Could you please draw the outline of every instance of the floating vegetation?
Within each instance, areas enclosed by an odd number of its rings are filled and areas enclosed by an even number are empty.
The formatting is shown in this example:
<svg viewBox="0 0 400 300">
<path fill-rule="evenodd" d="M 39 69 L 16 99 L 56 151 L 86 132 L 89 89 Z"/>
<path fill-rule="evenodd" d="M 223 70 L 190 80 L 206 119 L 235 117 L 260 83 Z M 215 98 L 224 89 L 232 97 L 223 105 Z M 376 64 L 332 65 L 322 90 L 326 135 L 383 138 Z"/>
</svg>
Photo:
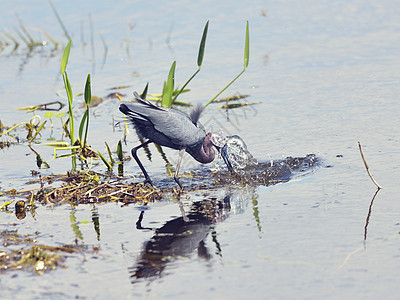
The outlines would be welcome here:
<svg viewBox="0 0 400 300">
<path fill-rule="evenodd" d="M 119 99 L 126 96 L 126 94 L 124 94 L 117 92 L 112 92 L 114 93 L 110 93 L 106 96 L 104 97 L 107 99 Z"/>
<path fill-rule="evenodd" d="M 229 97 L 228 97 L 214 100 L 213 103 L 229 102 L 238 100 L 247 98 L 248 97 L 250 96 L 248 95 L 237 95 Z"/>
<path fill-rule="evenodd" d="M 54 102 L 50 102 L 42 104 L 18 108 L 18 110 L 25 110 L 31 112 L 33 112 L 37 110 L 52 111 L 58 111 L 62 109 L 65 105 L 65 104 L 59 101 L 52 101 Z M 58 105 L 58 107 L 52 107 L 56 105 Z"/>
<path fill-rule="evenodd" d="M 5 230 L 0 233 L 0 239 L 5 250 L 0 250 L 0 271 L 4 271 L 25 270 L 34 272 L 38 274 L 42 274 L 47 271 L 53 270 L 59 267 L 66 268 L 64 262 L 67 257 L 76 254 L 84 254 L 86 252 L 96 252 L 99 250 L 95 247 L 89 251 L 87 246 L 74 245 L 52 246 L 37 244 L 36 240 L 37 236 L 27 235 L 23 235 L 18 234 L 17 230 Z M 26 246 L 18 249 L 5 249 L 9 247 L 15 248 L 20 245 L 24 245 Z"/>
<path fill-rule="evenodd" d="M 153 202 L 156 200 L 160 200 L 165 193 L 175 193 L 175 189 L 160 189 L 141 183 L 132 184 L 123 182 L 129 178 L 112 178 L 106 181 L 100 181 L 100 178 L 105 179 L 105 175 L 92 172 L 69 172 L 65 175 L 55 175 L 43 176 L 36 180 L 30 181 L 29 184 L 35 184 L 40 183 L 41 187 L 39 188 L 21 191 L 12 190 L 4 191 L 3 194 L 15 196 L 25 196 L 26 202 L 32 204 L 36 203 L 56 205 L 64 203 L 82 204 L 118 201 L 125 204 L 141 202 Z M 45 183 L 52 184 L 60 181 L 65 183 L 58 187 L 45 187 Z M 20 208 L 25 206 L 19 203 Z M 11 201 L 7 206 L 12 203 Z"/>
<path fill-rule="evenodd" d="M 132 86 L 130 85 L 119 85 L 121 86 L 116 86 L 106 89 L 109 90 L 116 90 L 129 88 Z"/>
<path fill-rule="evenodd" d="M 8 141 L 0 141 L 0 149 L 7 148 L 11 146 L 12 144 L 16 144 L 16 142 Z"/>
<path fill-rule="evenodd" d="M 41 117 L 37 115 L 36 115 L 31 118 L 30 118 L 29 122 L 21 122 L 11 127 L 2 126 L 0 132 L 0 136 L 5 136 L 10 137 L 19 142 L 20 138 L 12 135 L 11 132 L 15 130 L 20 127 L 25 128 L 27 133 L 26 138 L 27 141 L 29 141 L 28 146 L 34 141 L 44 127 L 45 123 L 46 125 L 47 120 L 41 123 Z M 4 145 L 8 145 L 8 142 L 4 142 L 7 143 Z"/>
<path fill-rule="evenodd" d="M 90 99 L 91 99 L 89 103 L 89 107 L 92 108 L 97 106 L 101 104 L 104 100 L 103 98 L 96 96 L 92 95 Z M 79 108 L 86 108 L 87 106 L 86 101 L 79 106 Z M 114 97 L 117 98 L 117 96 Z"/>
<path fill-rule="evenodd" d="M 225 109 L 231 109 L 244 107 L 253 105 L 261 103 L 259 102 L 245 102 L 243 103 L 232 103 L 223 105 L 218 107 L 218 108 Z"/>
<path fill-rule="evenodd" d="M 238 94 L 240 95 L 236 95 L 229 97 L 218 99 L 213 101 L 212 103 L 226 103 L 223 105 L 216 108 L 223 109 L 230 109 L 239 108 L 258 104 L 261 102 L 245 102 L 233 103 L 229 103 L 227 102 L 239 101 L 243 99 L 245 99 L 250 96 L 248 95 L 242 95 Z"/>
<path fill-rule="evenodd" d="M 153 202 L 162 198 L 162 191 L 148 185 L 142 183 L 136 184 L 126 184 L 120 183 L 114 184 L 108 183 L 99 183 L 95 181 L 87 182 L 79 182 L 79 179 L 73 178 L 74 181 L 48 192 L 42 192 L 40 191 L 34 195 L 35 200 L 46 203 L 59 204 L 65 202 L 72 202 L 76 204 L 96 203 L 101 202 L 119 201 L 125 204 L 141 202 Z"/>
</svg>

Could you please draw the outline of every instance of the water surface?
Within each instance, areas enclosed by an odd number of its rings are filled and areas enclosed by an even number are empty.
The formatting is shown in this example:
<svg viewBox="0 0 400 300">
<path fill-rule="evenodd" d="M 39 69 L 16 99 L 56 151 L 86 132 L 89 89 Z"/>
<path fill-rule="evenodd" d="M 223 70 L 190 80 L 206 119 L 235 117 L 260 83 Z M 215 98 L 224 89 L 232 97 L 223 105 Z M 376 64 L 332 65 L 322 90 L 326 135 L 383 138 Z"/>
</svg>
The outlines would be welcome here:
<svg viewBox="0 0 400 300">
<path fill-rule="evenodd" d="M 254 157 L 261 162 L 315 154 L 323 163 L 317 170 L 275 185 L 258 185 L 239 188 L 235 185 L 191 192 L 179 202 L 171 197 L 147 206 L 139 230 L 136 224 L 143 208 L 139 205 L 122 206 L 116 203 L 57 207 L 39 206 L 34 215 L 18 221 L 13 213 L 0 212 L 0 230 L 17 229 L 20 234 L 37 234 L 38 243 L 51 245 L 80 244 L 101 249 L 96 253 L 69 256 L 65 263 L 67 267 L 39 275 L 28 272 L 5 272 L 0 275 L 0 288 L 3 297 L 51 299 L 55 298 L 98 297 L 132 298 L 136 297 L 169 298 L 205 297 L 235 299 L 246 297 L 291 299 L 350 298 L 395 298 L 399 283 L 399 223 L 400 125 L 398 116 L 400 112 L 399 7 L 395 1 L 367 2 L 348 1 L 268 2 L 221 2 L 200 1 L 190 5 L 182 1 L 135 2 L 123 1 L 89 3 L 53 1 L 74 41 L 67 70 L 75 94 L 82 91 L 87 73 L 91 73 L 93 94 L 104 97 L 110 87 L 125 84 L 132 86 L 123 91 L 130 100 L 133 90 L 141 91 L 148 81 L 152 93 L 159 93 L 173 60 L 177 61 L 176 84 L 182 84 L 196 69 L 197 50 L 204 24 L 211 20 L 203 68 L 190 87 L 192 91 L 180 100 L 205 103 L 241 70 L 246 19 L 250 24 L 251 53 L 249 69 L 224 95 L 249 94 L 248 100 L 260 104 L 229 111 L 228 118 L 225 111 L 210 105 L 201 120 L 207 129 L 241 136 Z M 52 45 L 30 52 L 22 46 L 14 53 L 8 46 L 0 54 L 0 72 L 1 121 L 8 126 L 28 120 L 32 115 L 15 109 L 20 107 L 58 100 L 57 91 L 64 91 L 58 68 L 62 51 L 52 51 Z M 33 146 L 49 164 L 51 169 L 38 169 L 34 153 L 24 143 L 0 150 L 0 188 L 4 190 L 38 188 L 24 183 L 32 179 L 30 169 L 44 174 L 64 174 L 71 166 L 71 160 L 52 160 L 53 149 L 37 145 Z M 133 276 L 138 266 L 145 264 L 146 245 L 159 238 L 161 228 L 182 220 L 182 208 L 196 226 L 195 245 L 186 246 L 160 263 L 154 276 Z M 0 21 L 0 33 L 18 26 L 17 13 L 26 27 L 42 37 L 40 30 L 45 30 L 64 46 L 67 42 L 47 2 L 14 1 L 3 5 Z M 89 144 L 105 153 L 104 140 L 114 149 L 124 133 L 113 125 L 113 119 L 122 120 L 117 100 L 107 100 L 92 111 Z M 165 177 L 164 162 L 152 145 L 152 161 L 146 161 L 144 152 L 139 154 L 152 178 L 174 185 L 173 179 Z M 366 173 L 357 145 L 358 140 L 362 144 L 371 172 L 384 188 L 376 195 L 365 231 L 370 204 L 376 189 Z M 198 205 L 214 207 L 212 218 L 189 213 Z M 182 169 L 199 169 L 198 163 L 186 156 Z M 125 165 L 127 172 L 138 175 L 139 169 L 132 161 Z M 132 129 L 125 151 L 138 144 Z M 94 53 L 90 44 L 90 15 L 94 30 Z M 167 156 L 174 163 L 177 159 L 177 152 L 166 149 Z M 104 50 L 100 33 L 109 47 L 104 64 Z M 100 230 L 96 230 L 93 216 L 98 216 Z M 104 166 L 98 165 L 94 170 L 104 172 Z M 44 142 L 51 137 L 49 132 L 42 137 Z M 2 195 L 1 203 L 10 199 Z M 53 135 L 58 139 L 56 128 Z"/>
</svg>

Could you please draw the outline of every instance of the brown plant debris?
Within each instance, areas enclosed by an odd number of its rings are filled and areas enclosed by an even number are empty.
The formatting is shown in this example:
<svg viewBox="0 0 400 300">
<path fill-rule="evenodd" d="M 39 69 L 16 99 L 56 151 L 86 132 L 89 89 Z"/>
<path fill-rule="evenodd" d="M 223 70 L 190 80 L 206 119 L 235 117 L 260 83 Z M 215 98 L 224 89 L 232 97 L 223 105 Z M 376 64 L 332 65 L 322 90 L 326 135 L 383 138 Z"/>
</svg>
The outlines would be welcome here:
<svg viewBox="0 0 400 300">
<path fill-rule="evenodd" d="M 3 248 L 0 252 L 0 271 L 23 270 L 33 271 L 37 273 L 41 274 L 49 270 L 53 270 L 59 267 L 66 267 L 63 263 L 66 257 L 75 254 L 82 254 L 89 249 L 82 246 L 76 245 L 50 246 L 37 244 L 36 237 L 29 235 L 21 235 L 17 233 L 17 230 L 5 230 L 0 233 L 0 237 Z M 15 247 L 17 246 L 24 246 L 21 248 Z M 8 249 L 9 246 L 15 249 Z M 94 248 L 92 252 L 97 252 Z"/>
<path fill-rule="evenodd" d="M 236 95 L 234 96 L 228 97 L 214 100 L 213 103 L 217 103 L 226 102 L 234 101 L 247 98 L 248 97 L 250 96 L 248 95 Z"/>
<path fill-rule="evenodd" d="M 25 196 L 25 203 L 59 204 L 66 203 L 80 204 L 119 201 L 125 204 L 134 203 L 153 202 L 161 199 L 164 193 L 181 194 L 173 189 L 158 189 L 152 186 L 142 183 L 126 183 L 126 181 L 131 181 L 131 178 L 121 178 L 117 177 L 102 181 L 101 180 L 105 175 L 93 172 L 80 172 L 69 172 L 65 175 L 53 175 L 40 177 L 27 183 L 34 184 L 40 183 L 42 187 L 20 191 L 14 190 L 4 191 L 3 194 L 7 194 L 13 196 Z M 57 187 L 47 186 L 62 181 L 61 186 Z"/>
</svg>

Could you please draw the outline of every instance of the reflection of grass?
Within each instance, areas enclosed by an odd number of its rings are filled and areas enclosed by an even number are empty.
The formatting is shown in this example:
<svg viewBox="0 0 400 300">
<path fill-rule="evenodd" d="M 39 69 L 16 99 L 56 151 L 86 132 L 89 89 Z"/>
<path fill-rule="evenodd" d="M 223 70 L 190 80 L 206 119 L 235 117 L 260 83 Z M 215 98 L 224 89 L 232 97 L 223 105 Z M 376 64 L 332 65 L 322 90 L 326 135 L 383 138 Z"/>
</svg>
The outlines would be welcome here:
<svg viewBox="0 0 400 300">
<path fill-rule="evenodd" d="M 77 239 L 83 240 L 83 236 L 81 231 L 79 227 L 79 222 L 77 222 L 75 214 L 75 210 L 74 206 L 71 206 L 70 217 L 70 221 L 71 227 L 73 231 L 74 232 Z"/>
<path fill-rule="evenodd" d="M 25 45 L 29 52 L 30 53 L 36 48 L 45 46 L 49 43 L 36 34 L 32 34 L 32 33 L 24 24 L 21 18 L 17 15 L 19 26 L 14 28 L 13 32 L 6 31 L 0 32 L 0 52 L 10 45 L 14 45 L 11 53 L 15 52 L 21 45 Z M 45 31 L 41 30 L 45 37 L 54 45 L 54 49 L 57 50 L 58 48 L 58 42 Z"/>
<path fill-rule="evenodd" d="M 67 30 L 66 29 L 66 28 L 63 23 L 55 7 L 52 2 L 53 1 L 49 1 L 49 2 L 56 17 L 66 37 L 70 40 L 71 40 L 71 37 L 69 35 Z"/>
</svg>

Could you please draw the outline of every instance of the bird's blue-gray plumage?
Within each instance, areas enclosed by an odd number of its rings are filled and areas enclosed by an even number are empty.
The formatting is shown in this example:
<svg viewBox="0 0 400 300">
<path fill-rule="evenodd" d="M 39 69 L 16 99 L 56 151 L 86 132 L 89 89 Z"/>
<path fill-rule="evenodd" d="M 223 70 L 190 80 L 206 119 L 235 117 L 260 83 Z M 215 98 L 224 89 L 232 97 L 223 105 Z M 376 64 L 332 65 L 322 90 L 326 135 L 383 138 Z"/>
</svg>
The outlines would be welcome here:
<svg viewBox="0 0 400 300">
<path fill-rule="evenodd" d="M 189 116 L 177 110 L 159 107 L 156 106 L 149 101 L 143 100 L 136 94 L 138 102 L 126 103 L 120 105 L 120 111 L 129 117 L 135 127 L 142 136 L 162 146 L 178 150 L 190 148 L 195 148 L 202 143 L 206 135 L 204 128 L 200 124 L 198 121 L 203 108 L 196 107 Z"/>
<path fill-rule="evenodd" d="M 213 147 L 221 148 L 220 144 L 215 142 L 220 135 L 210 133 L 206 134 L 205 130 L 199 122 L 199 119 L 204 108 L 203 106 L 198 106 L 193 109 L 189 115 L 174 109 L 158 107 L 149 101 L 142 99 L 135 91 L 136 102 L 121 104 L 119 109 L 131 120 L 139 135 L 149 140 L 141 145 L 132 149 L 132 155 L 138 164 L 146 178 L 146 181 L 151 184 L 151 180 L 140 161 L 137 155 L 137 150 L 151 142 L 174 149 L 180 150 L 180 154 L 174 177 L 179 186 L 182 188 L 178 178 L 179 167 L 185 151 L 198 161 L 202 163 L 209 163 L 215 159 L 215 153 Z"/>
</svg>

